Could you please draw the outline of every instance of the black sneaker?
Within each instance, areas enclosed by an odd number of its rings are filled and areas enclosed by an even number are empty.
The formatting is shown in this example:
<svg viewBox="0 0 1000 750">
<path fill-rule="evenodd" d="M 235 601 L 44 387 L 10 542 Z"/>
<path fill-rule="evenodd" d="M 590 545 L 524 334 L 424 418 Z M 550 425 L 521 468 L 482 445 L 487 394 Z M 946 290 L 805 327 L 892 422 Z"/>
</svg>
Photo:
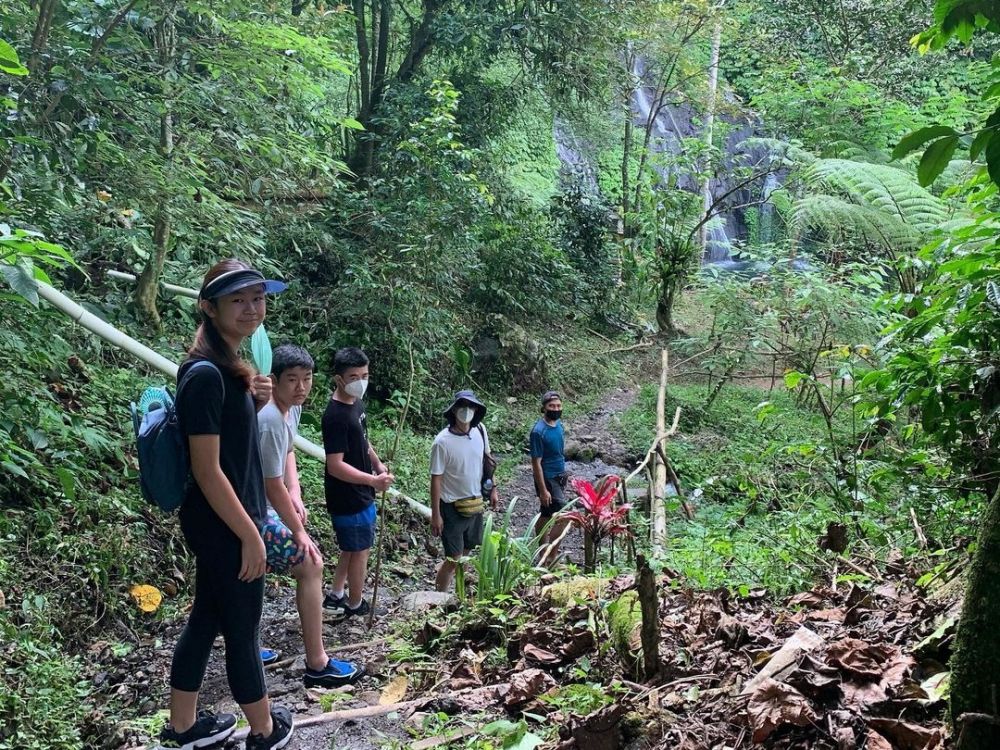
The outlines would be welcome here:
<svg viewBox="0 0 1000 750">
<path fill-rule="evenodd" d="M 332 593 L 328 593 L 323 600 L 323 609 L 333 613 L 342 613 L 346 606 L 346 596 L 336 596 Z"/>
<path fill-rule="evenodd" d="M 287 745 L 293 733 L 293 720 L 290 710 L 283 706 L 272 705 L 271 712 L 273 727 L 271 735 L 267 737 L 259 734 L 249 734 L 246 740 L 246 750 L 277 750 Z"/>
<path fill-rule="evenodd" d="M 324 670 L 314 670 L 307 668 L 304 673 L 303 680 L 306 687 L 334 688 L 353 683 L 365 675 L 364 668 L 345 661 L 339 661 L 331 658 Z"/>
<path fill-rule="evenodd" d="M 370 614 L 371 610 L 369 602 L 363 599 L 361 603 L 356 607 L 353 608 L 349 606 L 346 600 L 343 603 L 343 611 L 346 617 L 357 616 L 362 616 Z"/>
<path fill-rule="evenodd" d="M 215 714 L 207 710 L 203 710 L 198 713 L 198 717 L 194 725 L 184 732 L 179 733 L 168 726 L 161 731 L 159 739 L 159 747 L 172 750 L 195 750 L 199 748 L 206 748 L 222 742 L 230 736 L 235 729 L 237 722 L 236 715 L 229 713 Z"/>
</svg>

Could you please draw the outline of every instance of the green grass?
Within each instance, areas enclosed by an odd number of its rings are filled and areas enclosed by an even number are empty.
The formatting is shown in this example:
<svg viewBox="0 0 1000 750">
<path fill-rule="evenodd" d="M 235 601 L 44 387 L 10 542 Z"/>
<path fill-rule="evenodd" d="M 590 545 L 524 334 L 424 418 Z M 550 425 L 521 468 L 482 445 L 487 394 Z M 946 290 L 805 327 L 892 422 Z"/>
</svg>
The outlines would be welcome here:
<svg viewBox="0 0 1000 750">
<path fill-rule="evenodd" d="M 830 522 L 847 523 L 851 542 L 848 554 L 861 552 L 877 559 L 891 548 L 913 548 L 913 535 L 907 519 L 908 507 L 923 495 L 911 487 L 902 492 L 887 484 L 877 493 L 870 480 L 882 464 L 868 456 L 859 466 L 861 490 L 856 498 L 834 470 L 824 422 L 817 411 L 798 405 L 792 394 L 780 386 L 773 391 L 727 386 L 709 410 L 703 408 L 708 388 L 703 384 L 672 385 L 668 390 L 667 411 L 671 418 L 676 406 L 682 409 L 679 434 L 669 440 L 667 451 L 686 493 L 695 497 L 696 518 L 686 522 L 675 500 L 669 503 L 668 546 L 659 564 L 682 573 L 686 584 L 701 588 L 725 587 L 742 592 L 761 587 L 780 594 L 809 587 L 818 575 L 833 568 L 834 556 L 816 544 Z M 656 386 L 647 386 L 619 421 L 628 445 L 642 455 L 654 437 Z M 835 431 L 839 443 L 849 435 L 849 415 L 847 411 Z M 762 420 L 761 404 L 766 402 L 775 408 Z"/>
</svg>

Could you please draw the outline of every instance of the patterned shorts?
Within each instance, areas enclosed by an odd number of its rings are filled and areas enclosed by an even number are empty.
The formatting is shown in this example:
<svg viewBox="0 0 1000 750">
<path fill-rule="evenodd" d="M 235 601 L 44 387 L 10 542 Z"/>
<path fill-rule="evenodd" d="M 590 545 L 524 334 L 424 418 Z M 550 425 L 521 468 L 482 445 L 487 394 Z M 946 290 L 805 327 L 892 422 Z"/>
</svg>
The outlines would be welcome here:
<svg viewBox="0 0 1000 750">
<path fill-rule="evenodd" d="M 269 572 L 285 573 L 292 567 L 300 563 L 304 557 L 304 551 L 294 542 L 292 533 L 272 509 L 268 509 L 267 518 L 261 530 L 261 535 L 265 545 L 267 562 Z"/>
</svg>

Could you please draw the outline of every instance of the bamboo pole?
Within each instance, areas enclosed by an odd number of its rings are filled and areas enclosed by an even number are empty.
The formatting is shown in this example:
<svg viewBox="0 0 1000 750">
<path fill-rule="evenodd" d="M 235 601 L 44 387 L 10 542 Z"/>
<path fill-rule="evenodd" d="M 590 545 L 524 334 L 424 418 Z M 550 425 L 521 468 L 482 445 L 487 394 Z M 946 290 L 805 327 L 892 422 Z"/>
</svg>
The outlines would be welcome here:
<svg viewBox="0 0 1000 750">
<path fill-rule="evenodd" d="M 653 490 L 651 501 L 651 544 L 654 555 L 662 555 L 666 534 L 666 520 L 665 499 L 667 479 L 667 470 L 659 450 L 654 449 L 652 461 Z M 657 447 L 661 446 L 666 434 L 665 419 L 665 403 L 669 364 L 668 350 L 664 347 L 661 351 L 661 371 L 660 384 L 657 399 L 657 435 L 659 439 Z"/>
<path fill-rule="evenodd" d="M 197 300 L 198 298 L 198 291 L 196 290 L 176 285 L 161 281 L 160 285 L 165 291 L 177 296 L 181 296 Z M 133 282 L 137 282 L 138 277 L 132 274 L 115 270 L 109 270 L 105 273 L 110 277 Z"/>
<path fill-rule="evenodd" d="M 123 349 L 148 365 L 170 378 L 175 379 L 178 369 L 178 365 L 94 315 L 64 294 L 48 284 L 37 280 L 38 295 L 85 328 L 109 343 Z M 305 454 L 325 463 L 326 455 L 322 447 L 315 444 L 300 435 L 295 436 L 295 446 Z M 387 494 L 403 500 L 410 509 L 426 519 L 430 518 L 431 513 L 430 508 L 416 500 L 405 495 L 391 487 Z"/>
<path fill-rule="evenodd" d="M 377 601 L 380 585 L 384 545 L 386 536 L 390 533 L 390 516 L 388 508 L 385 502 L 387 491 L 383 491 L 382 495 L 383 511 L 381 521 L 378 527 L 376 542 L 376 555 L 369 617 L 367 623 L 367 628 L 371 629 L 373 625 L 377 606 Z M 415 372 L 411 340 L 408 347 L 409 363 L 409 381 L 405 404 L 398 421 L 391 453 L 386 456 L 387 461 L 394 461 L 399 444 L 402 431 L 411 403 Z"/>
</svg>

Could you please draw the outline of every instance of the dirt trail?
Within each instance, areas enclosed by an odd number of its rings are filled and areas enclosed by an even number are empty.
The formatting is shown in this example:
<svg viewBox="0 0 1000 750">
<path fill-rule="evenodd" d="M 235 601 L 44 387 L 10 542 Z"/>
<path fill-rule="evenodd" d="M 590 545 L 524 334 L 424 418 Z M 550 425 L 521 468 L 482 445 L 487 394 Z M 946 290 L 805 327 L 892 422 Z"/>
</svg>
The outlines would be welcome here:
<svg viewBox="0 0 1000 750">
<path fill-rule="evenodd" d="M 296 716 L 303 717 L 323 713 L 323 702 L 332 710 L 355 708 L 378 703 L 381 691 L 392 677 L 397 666 L 389 661 L 393 633 L 411 615 L 400 608 L 400 599 L 409 592 L 433 589 L 434 568 L 439 560 L 439 541 L 430 536 L 425 521 L 394 507 L 395 521 L 402 520 L 399 531 L 388 545 L 379 604 L 380 615 L 371 630 L 366 629 L 366 619 L 325 624 L 325 640 L 329 649 L 380 639 L 387 639 L 360 649 L 332 654 L 336 657 L 365 665 L 369 676 L 332 697 L 319 690 L 306 690 L 301 680 L 303 665 L 301 655 L 289 664 L 290 658 L 302 653 L 291 579 L 269 578 L 261 629 L 261 643 L 283 653 L 278 665 L 266 669 L 270 694 L 276 702 L 288 706 Z M 616 417 L 633 403 L 637 390 L 631 388 L 612 391 L 593 412 L 581 415 L 566 414 L 567 445 L 593 460 L 568 460 L 569 474 L 592 481 L 608 473 L 623 473 L 630 464 L 628 452 L 617 435 Z M 387 740 L 408 741 L 409 737 L 400 717 L 382 717 L 313 726 L 298 730 L 288 747 L 294 749 L 335 747 L 368 750 L 383 747 Z M 131 691 L 152 693 L 135 701 L 140 713 L 148 714 L 165 705 L 171 654 L 182 623 L 166 624 L 156 636 L 156 645 L 141 645 L 118 666 L 121 685 L 130 682 L 129 672 L 143 671 L 144 685 L 129 685 Z M 538 510 L 528 456 L 519 456 L 514 478 L 500 489 L 505 501 L 515 495 L 521 498 L 514 513 L 514 533 L 524 533 Z M 231 700 L 225 676 L 224 651 L 220 640 L 211 658 L 202 692 L 202 707 L 241 714 Z M 561 547 L 570 562 L 582 564 L 582 538 L 574 529 Z M 119 731 L 116 748 L 134 747 L 149 740 L 135 729 Z"/>
<path fill-rule="evenodd" d="M 614 390 L 606 395 L 598 407 L 588 413 L 579 416 L 567 411 L 564 420 L 568 456 L 575 457 L 567 460 L 567 470 L 571 477 L 577 477 L 592 482 L 608 474 L 627 475 L 630 466 L 635 463 L 619 434 L 617 419 L 635 400 L 638 392 L 636 386 Z M 515 496 L 520 498 L 514 512 L 514 533 L 522 534 L 528 529 L 539 510 L 529 459 L 526 455 L 521 457 L 513 478 L 506 487 L 501 487 L 505 500 Z M 583 545 L 581 533 L 574 529 L 567 536 L 560 548 L 570 563 L 583 564 Z"/>
</svg>

